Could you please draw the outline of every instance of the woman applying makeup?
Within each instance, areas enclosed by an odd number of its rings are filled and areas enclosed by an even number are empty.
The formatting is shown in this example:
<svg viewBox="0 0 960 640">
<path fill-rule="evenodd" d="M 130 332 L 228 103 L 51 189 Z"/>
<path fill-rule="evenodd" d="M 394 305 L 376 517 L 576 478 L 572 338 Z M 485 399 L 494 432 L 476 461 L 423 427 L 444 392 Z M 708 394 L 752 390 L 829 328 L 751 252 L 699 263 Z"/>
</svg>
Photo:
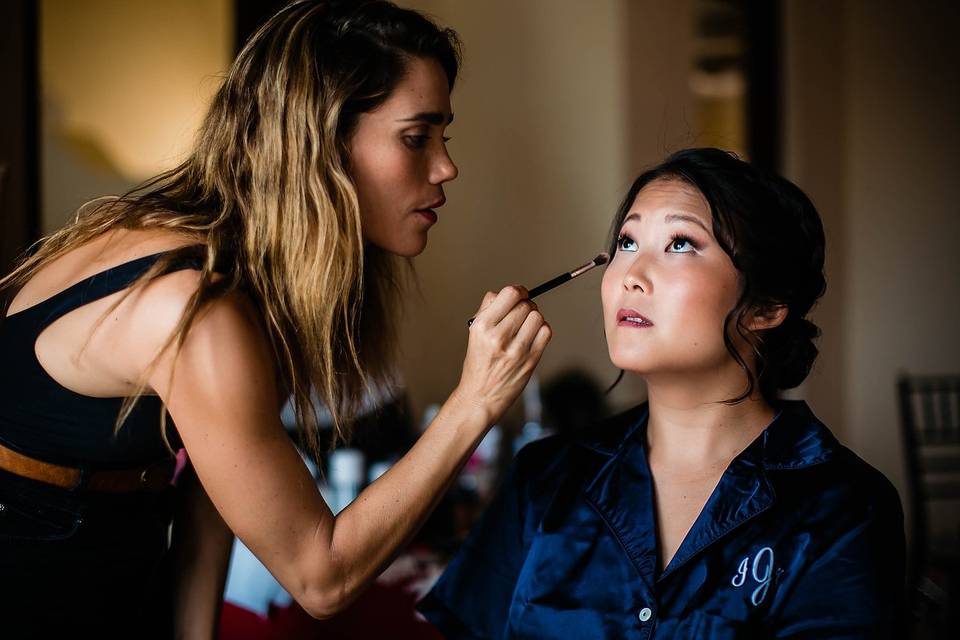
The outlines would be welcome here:
<svg viewBox="0 0 960 640">
<path fill-rule="evenodd" d="M 619 416 L 571 435 L 537 442 L 522 450 L 497 499 L 420 608 L 450 638 L 897 638 L 904 567 L 902 511 L 896 491 L 883 476 L 841 445 L 803 402 L 780 400 L 779 392 L 802 383 L 818 352 L 812 341 L 820 331 L 806 317 L 824 290 L 824 234 L 816 209 L 797 187 L 716 149 L 682 150 L 635 180 L 615 218 L 610 260 L 602 285 L 603 314 L 610 358 L 616 366 L 644 378 L 649 400 Z"/>
<path fill-rule="evenodd" d="M 334 418 L 336 440 L 344 440 L 366 390 L 392 381 L 405 261 L 423 251 L 444 200 L 443 185 L 457 176 L 443 133 L 453 118 L 449 97 L 460 64 L 457 37 L 419 14 L 379 0 L 301 0 L 282 9 L 248 41 L 227 73 L 186 161 L 129 195 L 93 202 L 70 225 L 43 241 L 0 286 L 6 297 L 0 335 L 0 603 L 3 637 L 54 637 L 86 631 L 97 637 L 212 637 L 217 618 L 230 542 L 235 532 L 309 614 L 326 618 L 347 606 L 414 534 L 485 433 L 520 393 L 550 339 L 550 329 L 520 287 L 486 295 L 472 325 L 461 380 L 432 423 L 406 456 L 334 518 L 280 422 L 280 406 L 292 394 L 308 449 L 323 450 L 310 393 L 315 388 Z M 191 464 L 170 489 L 174 450 L 183 443 Z"/>
</svg>

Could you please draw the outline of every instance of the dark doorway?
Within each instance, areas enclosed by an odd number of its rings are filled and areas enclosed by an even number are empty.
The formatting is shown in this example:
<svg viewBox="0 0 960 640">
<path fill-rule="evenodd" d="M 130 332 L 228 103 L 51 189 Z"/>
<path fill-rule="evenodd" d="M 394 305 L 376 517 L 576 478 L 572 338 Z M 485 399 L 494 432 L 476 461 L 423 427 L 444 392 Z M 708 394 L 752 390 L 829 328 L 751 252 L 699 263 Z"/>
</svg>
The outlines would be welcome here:
<svg viewBox="0 0 960 640">
<path fill-rule="evenodd" d="M 0 3 L 0 86 L 4 87 L 4 99 L 0 101 L 0 274 L 8 273 L 15 261 L 40 235 L 38 117 L 38 3 L 31 0 L 16 0 Z"/>
</svg>

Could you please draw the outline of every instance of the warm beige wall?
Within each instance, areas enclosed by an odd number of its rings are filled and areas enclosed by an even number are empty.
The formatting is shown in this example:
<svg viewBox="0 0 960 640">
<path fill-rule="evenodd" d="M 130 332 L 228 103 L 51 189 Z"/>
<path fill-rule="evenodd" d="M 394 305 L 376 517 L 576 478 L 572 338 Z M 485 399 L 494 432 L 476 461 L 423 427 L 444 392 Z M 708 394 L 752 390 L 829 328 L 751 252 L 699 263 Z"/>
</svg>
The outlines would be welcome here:
<svg viewBox="0 0 960 640">
<path fill-rule="evenodd" d="M 406 376 L 417 405 L 439 400 L 456 382 L 465 341 L 462 325 L 482 291 L 516 279 L 529 285 L 596 251 L 619 195 L 636 172 L 671 150 L 696 143 L 698 133 L 687 83 L 692 51 L 692 1 L 668 5 L 652 1 L 482 3 L 424 0 L 412 5 L 432 12 L 463 35 L 466 55 L 465 75 L 454 96 L 457 120 L 451 149 L 462 170 L 427 251 L 418 261 L 424 300 L 409 310 L 404 342 Z M 911 7 L 894 2 L 787 0 L 784 14 L 785 172 L 812 196 L 823 217 L 828 239 L 828 292 L 815 314 L 824 331 L 817 368 L 800 392 L 845 442 L 902 487 L 902 463 L 894 390 L 896 372 L 956 371 L 960 365 L 960 306 L 959 216 L 950 190 L 956 173 L 950 153 L 960 145 L 958 82 L 952 38 L 958 29 L 957 9 L 942 0 Z M 583 364 L 604 380 L 613 375 L 602 339 L 598 301 L 598 278 L 592 275 L 551 294 L 541 304 L 558 333 L 540 371 L 544 377 L 569 364 Z M 628 404 L 638 386 L 626 384 L 614 401 Z"/>
<path fill-rule="evenodd" d="M 851 311 L 843 334 L 851 363 L 844 387 L 850 402 L 850 437 L 865 457 L 897 480 L 901 475 L 901 458 L 894 390 L 896 372 L 929 373 L 960 371 L 960 213 L 956 200 L 957 151 L 960 147 L 960 79 L 957 69 L 960 10 L 955 2 L 905 3 L 883 0 L 869 3 L 852 2 L 847 14 L 848 106 L 847 200 L 849 209 L 848 244 L 850 270 L 845 274 Z"/>
<path fill-rule="evenodd" d="M 43 228 L 47 232 L 61 225 L 79 204 L 92 197 L 120 191 L 176 163 L 187 150 L 209 100 L 219 86 L 221 72 L 228 67 L 233 51 L 233 2 L 229 0 L 166 0 L 162 2 L 119 2 L 115 0 L 42 0 L 40 8 L 40 55 L 42 102 L 42 174 Z"/>
<path fill-rule="evenodd" d="M 415 407 L 443 400 L 458 380 L 466 339 L 465 321 L 477 307 L 484 291 L 515 282 L 531 286 L 586 261 L 603 249 L 612 214 L 638 167 L 658 160 L 667 149 L 685 145 L 688 133 L 686 75 L 692 26 L 684 1 L 667 8 L 657 1 L 611 0 L 585 3 L 575 0 L 461 2 L 457 0 L 422 0 L 403 4 L 426 11 L 458 31 L 464 42 L 465 66 L 453 96 L 456 115 L 450 150 L 462 173 L 447 189 L 448 199 L 425 253 L 415 261 L 423 292 L 422 300 L 408 306 L 403 338 L 405 376 Z M 617 375 L 608 359 L 603 335 L 598 270 L 549 294 L 538 302 L 556 332 L 540 369 L 541 379 L 567 366 L 584 366 L 606 384 Z M 627 382 L 613 399 L 619 405 L 636 401 L 637 385 Z"/>
<path fill-rule="evenodd" d="M 960 371 L 960 250 L 960 217 L 955 195 L 956 171 L 955 151 L 960 147 L 960 81 L 956 65 L 960 12 L 954 2 L 938 1 L 915 4 L 884 0 L 867 3 L 850 0 L 839 3 L 792 0 L 787 3 L 788 172 L 815 196 L 827 222 L 832 296 L 826 307 L 829 353 L 819 381 L 806 389 L 814 405 L 844 419 L 840 432 L 850 446 L 903 489 L 902 455 L 894 388 L 897 372 L 938 373 Z"/>
<path fill-rule="evenodd" d="M 848 356 L 844 347 L 843 328 L 848 309 L 845 276 L 849 255 L 842 248 L 846 243 L 846 124 L 845 120 L 846 106 L 843 4 L 830 0 L 789 0 L 784 6 L 783 86 L 784 96 L 784 173 L 808 194 L 821 215 L 827 240 L 826 266 L 827 292 L 813 312 L 813 320 L 821 327 L 820 354 L 808 379 L 796 395 L 808 398 L 816 414 L 843 439 L 847 430 L 847 401 L 842 382 L 846 376 Z"/>
<path fill-rule="evenodd" d="M 466 65 L 453 98 L 457 116 L 451 149 L 462 175 L 447 191 L 449 198 L 427 252 L 416 261 L 424 296 L 408 305 L 404 336 L 406 378 L 417 409 L 444 398 L 458 380 L 466 338 L 464 320 L 472 314 L 484 291 L 516 281 L 530 286 L 589 259 L 603 249 L 612 213 L 637 170 L 692 142 L 695 116 L 687 84 L 692 52 L 692 0 L 667 4 L 654 0 L 552 0 L 468 2 L 457 0 L 412 0 L 404 4 L 426 10 L 457 29 L 465 42 Z M 60 225 L 78 204 L 95 195 L 118 192 L 172 163 L 183 151 L 230 55 L 231 2 L 224 0 L 124 3 L 107 0 L 43 0 L 42 45 L 44 96 L 44 226 L 48 231 Z M 540 372 L 545 376 L 569 366 L 585 366 L 605 383 L 617 375 L 607 359 L 599 312 L 599 270 L 543 298 L 540 305 L 557 332 Z M 617 406 L 636 402 L 640 386 L 627 380 L 612 397 Z"/>
</svg>

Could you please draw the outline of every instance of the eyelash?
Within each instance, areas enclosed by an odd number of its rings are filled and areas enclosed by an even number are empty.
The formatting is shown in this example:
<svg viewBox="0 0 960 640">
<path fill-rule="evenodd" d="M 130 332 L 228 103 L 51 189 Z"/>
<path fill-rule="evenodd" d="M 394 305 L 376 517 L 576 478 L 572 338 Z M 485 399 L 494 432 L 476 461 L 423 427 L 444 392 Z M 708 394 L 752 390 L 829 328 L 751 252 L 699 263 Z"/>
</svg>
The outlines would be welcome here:
<svg viewBox="0 0 960 640">
<path fill-rule="evenodd" d="M 423 149 L 432 136 L 423 134 L 421 135 L 408 135 L 403 137 L 405 144 L 410 148 L 416 150 Z M 442 139 L 445 144 L 453 138 L 447 137 L 443 137 Z"/>
<path fill-rule="evenodd" d="M 694 251 L 698 251 L 700 248 L 699 244 L 697 243 L 690 237 L 681 233 L 672 235 L 668 248 L 681 241 L 688 244 Z M 618 237 L 617 242 L 617 252 L 622 251 L 622 244 L 624 239 L 634 240 L 630 236 L 622 232 Z M 689 251 L 674 251 L 670 253 L 689 253 Z"/>
<path fill-rule="evenodd" d="M 431 137 L 428 135 L 407 135 L 403 137 L 405 145 L 412 149 L 421 149 L 425 147 L 427 142 Z"/>
</svg>

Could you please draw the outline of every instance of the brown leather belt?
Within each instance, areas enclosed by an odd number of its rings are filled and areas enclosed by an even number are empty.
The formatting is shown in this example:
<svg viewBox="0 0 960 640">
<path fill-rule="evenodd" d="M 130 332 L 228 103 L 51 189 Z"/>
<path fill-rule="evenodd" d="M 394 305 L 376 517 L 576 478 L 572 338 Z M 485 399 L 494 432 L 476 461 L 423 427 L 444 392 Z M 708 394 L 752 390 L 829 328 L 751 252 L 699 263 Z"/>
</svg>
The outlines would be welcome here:
<svg viewBox="0 0 960 640">
<path fill-rule="evenodd" d="M 90 471 L 86 469 L 64 466 L 38 460 L 15 451 L 0 444 L 0 468 L 16 475 L 71 490 L 77 490 L 116 493 L 124 493 L 141 491 L 152 492 L 159 492 L 169 486 L 174 473 L 176 462 L 174 458 L 136 469 L 104 470 Z"/>
</svg>

